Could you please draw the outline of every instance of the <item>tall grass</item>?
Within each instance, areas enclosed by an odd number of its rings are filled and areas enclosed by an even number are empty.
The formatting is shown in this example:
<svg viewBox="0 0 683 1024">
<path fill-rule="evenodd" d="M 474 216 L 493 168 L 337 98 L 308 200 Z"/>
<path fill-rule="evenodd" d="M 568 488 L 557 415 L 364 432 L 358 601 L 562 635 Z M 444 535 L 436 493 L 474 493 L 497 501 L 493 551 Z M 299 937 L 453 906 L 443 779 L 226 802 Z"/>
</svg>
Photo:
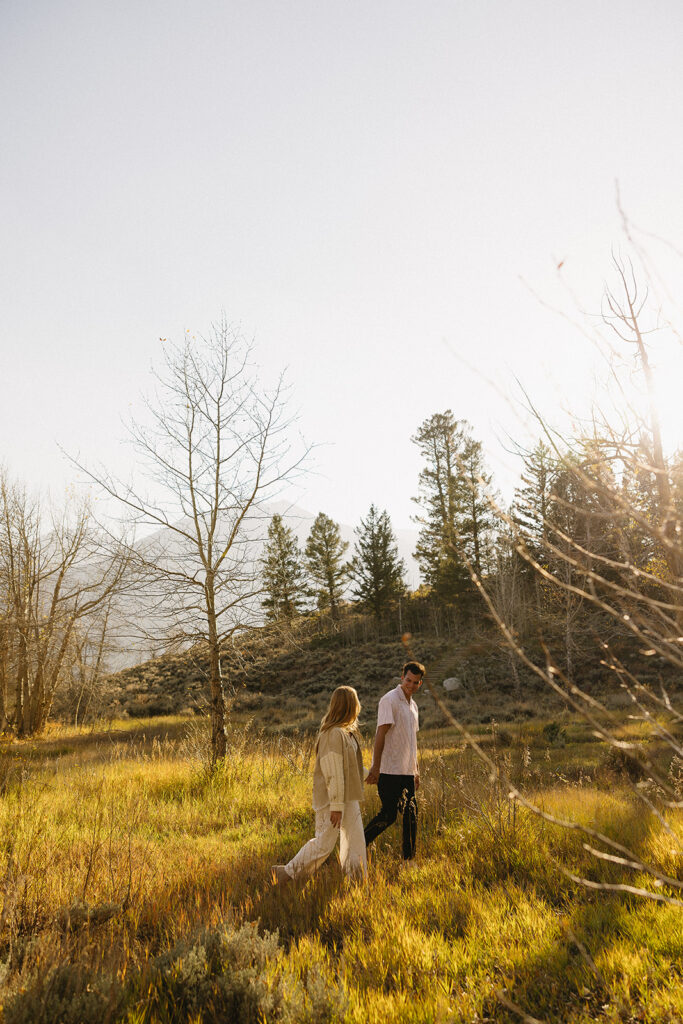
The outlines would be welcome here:
<svg viewBox="0 0 683 1024">
<path fill-rule="evenodd" d="M 310 784 L 311 737 L 266 737 L 253 728 L 233 730 L 228 762 L 211 771 L 205 759 L 206 738 L 201 723 L 136 723 L 128 733 L 122 725 L 107 738 L 95 730 L 56 732 L 27 749 L 16 743 L 2 750 L 4 788 L 0 803 L 0 995 L 7 1024 L 35 1021 L 180 1021 L 243 1020 L 384 1022 L 520 1020 L 496 995 L 547 1021 L 683 1021 L 683 917 L 677 908 L 643 904 L 621 895 L 588 892 L 566 878 L 563 866 L 593 878 L 622 879 L 624 868 L 590 859 L 576 834 L 558 831 L 512 805 L 471 756 L 445 732 L 423 737 L 418 866 L 412 873 L 401 870 L 399 829 L 388 830 L 372 850 L 367 884 L 346 882 L 333 858 L 314 879 L 279 890 L 271 885 L 269 865 L 286 860 L 311 833 Z M 683 874 L 672 838 L 656 821 L 645 820 L 626 783 L 599 775 L 600 744 L 581 744 L 584 774 L 567 781 L 560 768 L 572 755 L 570 723 L 565 748 L 544 744 L 542 725 L 531 724 L 522 735 L 501 737 L 494 728 L 486 739 L 514 776 L 551 812 L 589 822 L 647 856 L 673 878 Z M 683 816 L 671 811 L 668 825 L 682 837 Z M 365 813 L 373 814 L 377 798 L 371 791 Z"/>
</svg>

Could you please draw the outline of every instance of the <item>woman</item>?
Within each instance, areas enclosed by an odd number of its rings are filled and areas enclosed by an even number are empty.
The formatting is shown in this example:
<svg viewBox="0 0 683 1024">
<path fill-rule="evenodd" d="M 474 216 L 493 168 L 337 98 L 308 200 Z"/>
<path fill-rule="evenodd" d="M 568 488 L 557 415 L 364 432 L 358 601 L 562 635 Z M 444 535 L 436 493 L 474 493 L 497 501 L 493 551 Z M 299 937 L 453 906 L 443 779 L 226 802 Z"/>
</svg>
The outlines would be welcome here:
<svg viewBox="0 0 683 1024">
<path fill-rule="evenodd" d="M 313 808 L 316 814 L 315 837 L 305 844 L 288 864 L 273 866 L 273 882 L 283 884 L 295 878 L 308 876 L 320 867 L 334 849 L 339 835 L 341 866 L 347 875 L 365 874 L 367 870 L 366 848 L 359 802 L 363 799 L 363 781 L 364 773 L 357 726 L 361 706 L 355 689 L 349 686 L 340 686 L 333 692 L 328 710 L 321 723 L 316 748 L 316 759 L 313 781 Z"/>
</svg>

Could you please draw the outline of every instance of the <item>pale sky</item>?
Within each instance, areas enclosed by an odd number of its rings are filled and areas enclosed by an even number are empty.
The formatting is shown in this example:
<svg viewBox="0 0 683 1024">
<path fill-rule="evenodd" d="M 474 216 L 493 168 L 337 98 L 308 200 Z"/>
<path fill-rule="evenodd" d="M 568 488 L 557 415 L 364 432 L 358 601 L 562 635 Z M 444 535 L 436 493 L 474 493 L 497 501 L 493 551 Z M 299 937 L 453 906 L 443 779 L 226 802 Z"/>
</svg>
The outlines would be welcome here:
<svg viewBox="0 0 683 1024">
<path fill-rule="evenodd" d="M 596 355 L 588 341 L 539 301 L 568 304 L 554 273 L 558 262 L 582 303 L 596 312 L 613 245 L 622 243 L 614 180 L 635 223 L 683 248 L 681 100 L 683 96 L 683 6 L 676 0 L 496 0 L 409 3 L 404 0 L 244 0 L 238 2 L 2 0 L 0 4 L 0 224 L 1 461 L 30 485 L 59 491 L 77 478 L 56 443 L 126 475 L 130 453 L 121 443 L 120 418 L 137 409 L 163 338 L 205 333 L 222 312 L 252 337 L 266 381 L 286 365 L 303 435 L 319 445 L 316 470 L 292 496 L 299 506 L 354 524 L 373 502 L 389 511 L 396 528 L 409 528 L 420 463 L 410 438 L 425 417 L 447 408 L 471 422 L 504 491 L 512 486 L 512 463 L 503 446 L 507 432 L 529 440 L 505 395 L 514 395 L 516 374 L 549 415 L 587 405 Z M 662 354 L 665 425 L 683 439 L 678 407 L 680 358 Z M 683 261 L 668 267 L 678 293 Z"/>
</svg>

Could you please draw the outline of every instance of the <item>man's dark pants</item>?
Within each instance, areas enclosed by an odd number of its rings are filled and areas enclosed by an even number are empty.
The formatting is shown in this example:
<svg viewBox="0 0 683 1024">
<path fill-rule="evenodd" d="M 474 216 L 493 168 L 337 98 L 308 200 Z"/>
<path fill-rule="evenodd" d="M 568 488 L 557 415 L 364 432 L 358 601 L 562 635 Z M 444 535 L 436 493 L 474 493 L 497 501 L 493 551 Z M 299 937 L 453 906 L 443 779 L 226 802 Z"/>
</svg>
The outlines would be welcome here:
<svg viewBox="0 0 683 1024">
<path fill-rule="evenodd" d="M 364 830 L 366 845 L 370 845 L 378 835 L 395 822 L 398 812 L 401 811 L 403 816 L 403 857 L 407 860 L 415 856 L 417 825 L 417 805 L 415 795 L 414 775 L 396 775 L 380 773 L 377 786 L 381 804 L 381 810 L 367 825 Z"/>
</svg>

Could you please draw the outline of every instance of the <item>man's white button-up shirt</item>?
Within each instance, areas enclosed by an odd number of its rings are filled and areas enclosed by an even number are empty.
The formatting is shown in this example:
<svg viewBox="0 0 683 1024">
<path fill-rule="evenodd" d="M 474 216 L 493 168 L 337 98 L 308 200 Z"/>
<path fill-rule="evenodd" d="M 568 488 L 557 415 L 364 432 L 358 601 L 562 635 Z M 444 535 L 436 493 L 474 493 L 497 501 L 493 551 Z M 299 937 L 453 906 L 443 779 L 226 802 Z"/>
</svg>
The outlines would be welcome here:
<svg viewBox="0 0 683 1024">
<path fill-rule="evenodd" d="M 419 729 L 419 718 L 417 705 L 412 698 L 407 700 L 400 684 L 381 698 L 378 707 L 378 726 L 387 725 L 391 726 L 386 735 L 380 766 L 380 773 L 396 775 L 417 775 L 417 733 Z"/>
</svg>

